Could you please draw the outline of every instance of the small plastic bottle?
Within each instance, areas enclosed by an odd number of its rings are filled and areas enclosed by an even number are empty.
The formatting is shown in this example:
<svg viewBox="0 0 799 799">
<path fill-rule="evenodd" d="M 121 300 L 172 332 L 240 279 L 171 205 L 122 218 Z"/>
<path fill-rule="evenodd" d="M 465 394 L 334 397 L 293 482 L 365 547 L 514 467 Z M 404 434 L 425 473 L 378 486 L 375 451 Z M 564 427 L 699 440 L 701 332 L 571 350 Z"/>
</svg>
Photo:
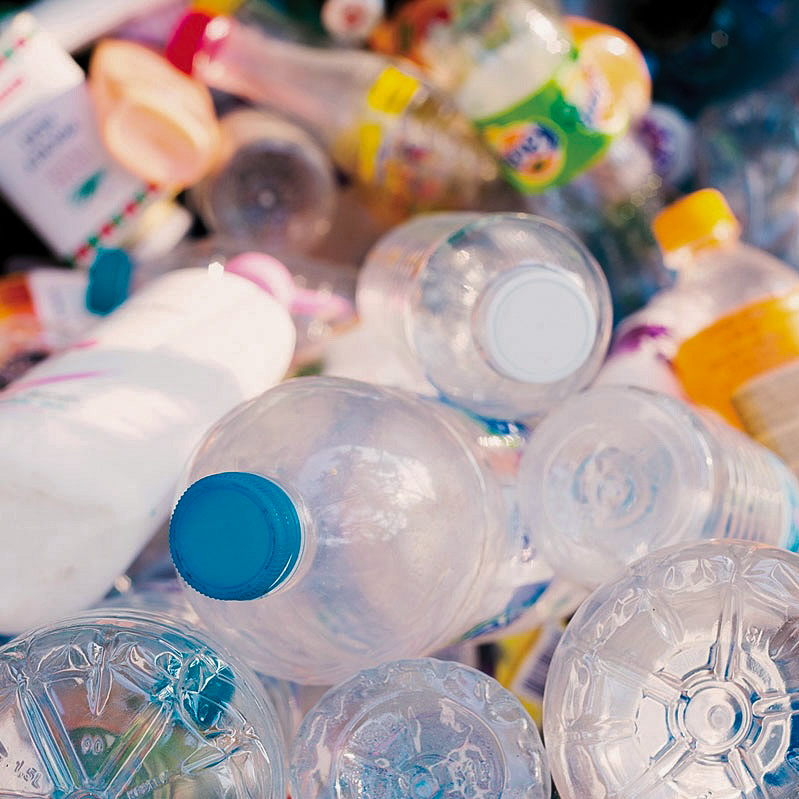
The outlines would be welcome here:
<svg viewBox="0 0 799 799">
<path fill-rule="evenodd" d="M 449 98 L 424 80 L 420 75 L 376 53 L 350 48 L 314 48 L 273 38 L 232 18 L 190 12 L 178 26 L 166 50 L 167 56 L 180 68 L 211 86 L 260 104 L 268 104 L 302 123 L 327 146 L 336 165 L 359 182 L 380 190 L 376 200 L 403 212 L 435 208 L 476 207 L 482 190 L 497 178 L 497 165 L 488 151 L 482 146 L 469 121 L 459 113 Z"/>
<path fill-rule="evenodd" d="M 697 181 L 699 185 L 714 187 L 723 193 L 741 226 L 743 240 L 754 246 L 767 251 L 799 269 L 799 109 L 789 89 L 795 93 L 799 72 L 795 69 L 786 85 L 778 85 L 750 92 L 731 102 L 710 106 L 698 118 L 696 124 Z"/>
<path fill-rule="evenodd" d="M 535 194 L 567 183 L 601 157 L 611 141 L 626 129 L 632 117 L 646 108 L 650 94 L 650 77 L 642 54 L 628 36 L 608 26 L 580 19 L 565 20 L 533 0 L 493 0 L 481 3 L 457 0 L 421 31 L 422 40 L 415 47 L 436 83 L 451 91 L 459 108 L 473 123 L 499 160 L 506 178 L 523 194 Z"/>
<path fill-rule="evenodd" d="M 433 797 L 473 797 L 477 799 L 550 799 L 551 788 L 546 756 L 536 726 L 518 700 L 491 677 L 467 665 L 430 658 L 389 662 L 359 673 L 328 691 L 306 715 L 290 752 L 291 794 L 294 799 L 321 799 L 332 796 L 365 799 L 429 799 Z"/>
<path fill-rule="evenodd" d="M 89 66 L 89 84 L 102 138 L 110 153 L 130 172 L 149 182 L 176 192 L 199 181 L 212 167 L 220 147 L 220 131 L 210 92 L 205 85 L 179 71 L 161 55 L 138 43 L 116 39 L 104 39 L 93 49 Z"/>
<path fill-rule="evenodd" d="M 0 503 L 7 524 L 2 539 L 4 556 L 0 561 L 0 632 L 15 632 L 87 606 L 102 597 L 168 515 L 181 470 L 201 434 L 224 413 L 282 379 L 292 358 L 295 330 L 287 310 L 254 281 L 215 266 L 181 269 L 160 277 L 91 329 L 90 337 L 39 364 L 0 394 L 0 437 L 4 478 Z"/>
<path fill-rule="evenodd" d="M 780 455 L 794 471 L 799 470 L 794 404 L 799 395 L 799 337 L 797 329 L 799 294 L 799 274 L 786 263 L 740 240 L 740 227 L 721 193 L 713 189 L 704 189 L 687 196 L 664 208 L 654 220 L 653 230 L 664 253 L 666 264 L 678 274 L 673 288 L 656 296 L 632 323 L 652 325 L 662 321 L 669 334 L 659 338 L 664 354 L 671 360 L 682 390 L 692 402 L 714 409 L 731 424 L 743 429 Z"/>
<path fill-rule="evenodd" d="M 555 223 L 527 214 L 447 213 L 418 215 L 385 234 L 370 251 L 359 273 L 356 302 L 363 323 L 384 331 L 383 336 L 451 402 L 487 418 L 529 421 L 593 380 L 605 356 L 613 317 L 608 286 L 599 265 L 574 235 Z"/>
<path fill-rule="evenodd" d="M 621 799 L 690 799 L 724 797 L 758 797 L 776 799 L 794 795 L 799 785 L 796 730 L 797 652 L 799 645 L 799 555 L 752 542 L 713 541 L 664 548 L 637 561 L 619 577 L 597 589 L 573 616 L 552 658 L 544 696 L 543 733 L 554 782 L 562 799 L 611 796 Z"/>
<path fill-rule="evenodd" d="M 0 753 L 0 791 L 9 796 L 98 798 L 110 796 L 227 796 L 242 799 L 286 799 L 286 747 L 277 722 L 275 710 L 255 674 L 223 648 L 174 617 L 146 610 L 115 607 L 89 611 L 17 637 L 0 649 L 0 725 L 3 731 Z"/>
<path fill-rule="evenodd" d="M 238 108 L 220 118 L 221 153 L 210 173 L 190 190 L 189 198 L 209 230 L 271 248 L 311 251 L 330 231 L 336 206 L 336 181 L 332 165 L 327 154 L 313 138 L 300 127 L 274 113 L 254 108 Z"/>
<path fill-rule="evenodd" d="M 303 377 L 283 382 L 220 419 L 199 444 L 187 467 L 169 527 L 172 557 L 200 617 L 235 647 L 258 671 L 302 683 L 331 684 L 359 670 L 393 658 L 426 655 L 452 642 L 482 620 L 501 612 L 524 580 L 524 549 L 507 519 L 499 482 L 475 443 L 478 433 L 465 415 L 448 406 L 395 389 L 334 377 Z"/>
<path fill-rule="evenodd" d="M 533 429 L 519 464 L 517 487 L 522 518 L 531 536 L 533 545 L 558 574 L 590 588 L 616 576 L 627 564 L 653 550 L 676 542 L 725 537 L 758 541 L 796 551 L 799 546 L 799 484 L 789 469 L 771 452 L 711 413 L 702 414 L 674 398 L 632 386 L 604 386 L 588 389 L 562 402 Z"/>
</svg>

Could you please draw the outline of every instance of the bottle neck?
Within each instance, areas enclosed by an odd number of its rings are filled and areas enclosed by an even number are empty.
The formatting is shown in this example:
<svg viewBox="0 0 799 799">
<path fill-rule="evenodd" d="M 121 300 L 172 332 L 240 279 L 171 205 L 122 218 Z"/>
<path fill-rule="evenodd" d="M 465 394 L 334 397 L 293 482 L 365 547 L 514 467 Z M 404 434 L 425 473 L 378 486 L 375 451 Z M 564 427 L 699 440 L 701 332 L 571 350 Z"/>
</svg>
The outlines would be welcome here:
<svg viewBox="0 0 799 799">
<path fill-rule="evenodd" d="M 359 112 L 371 83 L 384 65 L 383 59 L 375 54 L 360 51 L 324 50 L 266 36 L 259 30 L 227 18 L 217 18 L 207 26 L 202 47 L 193 59 L 193 74 L 211 86 L 257 103 L 279 108 L 281 113 L 299 120 L 327 144 L 354 123 L 353 115 Z"/>
</svg>

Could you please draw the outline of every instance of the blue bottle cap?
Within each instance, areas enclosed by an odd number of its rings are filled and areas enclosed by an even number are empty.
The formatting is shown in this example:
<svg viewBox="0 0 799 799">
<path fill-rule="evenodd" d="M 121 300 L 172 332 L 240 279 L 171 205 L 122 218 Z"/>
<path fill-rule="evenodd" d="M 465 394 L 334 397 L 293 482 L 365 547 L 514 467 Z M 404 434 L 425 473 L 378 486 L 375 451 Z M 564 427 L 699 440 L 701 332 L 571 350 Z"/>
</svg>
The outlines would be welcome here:
<svg viewBox="0 0 799 799">
<path fill-rule="evenodd" d="M 90 312 L 100 315 L 108 314 L 126 300 L 129 294 L 133 266 L 130 256 L 122 249 L 101 249 L 97 254 L 89 270 L 86 297 L 86 307 Z"/>
<path fill-rule="evenodd" d="M 280 486 L 265 477 L 245 472 L 223 472 L 202 478 L 188 487 L 175 506 L 170 522 L 169 535 L 170 552 L 177 571 L 192 588 L 209 597 L 222 600 L 250 600 L 265 595 L 283 582 L 294 569 L 302 548 L 303 536 L 300 521 L 293 501 Z"/>
</svg>

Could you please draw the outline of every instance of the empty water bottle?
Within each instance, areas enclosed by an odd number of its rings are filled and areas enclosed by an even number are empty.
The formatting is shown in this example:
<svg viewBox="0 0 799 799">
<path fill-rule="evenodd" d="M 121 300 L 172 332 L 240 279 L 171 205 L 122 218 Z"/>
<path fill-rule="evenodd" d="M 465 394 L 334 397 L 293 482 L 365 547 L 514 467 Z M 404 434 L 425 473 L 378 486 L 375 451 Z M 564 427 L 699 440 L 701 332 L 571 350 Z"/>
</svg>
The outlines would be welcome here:
<svg viewBox="0 0 799 799">
<path fill-rule="evenodd" d="M 799 688 L 797 653 L 799 646 L 799 555 L 775 548 L 746 542 L 712 540 L 691 546 L 673 546 L 640 559 L 615 580 L 594 591 L 572 618 L 552 658 L 544 699 L 543 732 L 555 784 L 563 799 L 612 796 L 618 799 L 715 799 L 719 797 L 787 799 L 799 790 L 796 692 Z"/>
<path fill-rule="evenodd" d="M 604 386 L 589 389 L 561 403 L 533 430 L 519 466 L 518 488 L 521 513 L 535 545 L 557 573 L 591 588 L 615 576 L 630 562 L 661 546 L 703 538 L 727 537 L 759 541 L 796 551 L 799 546 L 799 484 L 793 474 L 774 454 L 716 416 L 700 413 L 673 397 L 630 386 Z"/>
<path fill-rule="evenodd" d="M 286 799 L 285 745 L 275 719 L 275 711 L 255 675 L 230 654 L 173 617 L 141 610 L 111 608 L 94 610 L 15 639 L 0 649 L 0 791 L 7 796 L 95 798 L 114 796 L 136 799 L 140 797 L 217 796 L 257 799 Z"/>
<path fill-rule="evenodd" d="M 464 212 L 419 215 L 387 232 L 370 251 L 359 275 L 356 301 L 363 323 L 384 331 L 385 338 L 448 400 L 484 417 L 520 420 L 530 420 L 590 382 L 603 362 L 610 335 L 612 314 L 608 286 L 600 267 L 576 237 L 557 224 L 528 214 L 481 214 Z"/>
<path fill-rule="evenodd" d="M 743 240 L 769 252 L 799 268 L 799 108 L 784 86 L 749 92 L 735 101 L 710 107 L 697 120 L 696 144 L 698 180 L 702 185 L 715 187 L 723 193 L 741 224 Z M 794 86 L 799 73 L 792 75 Z"/>
<path fill-rule="evenodd" d="M 537 564 L 526 562 L 527 551 L 506 519 L 499 482 L 488 470 L 471 438 L 478 435 L 465 416 L 445 405 L 404 392 L 341 378 L 307 377 L 284 382 L 220 419 L 198 446 L 181 483 L 186 488 L 173 511 L 169 530 L 172 556 L 200 618 L 221 635 L 225 635 L 259 671 L 303 683 L 332 684 L 358 670 L 390 659 L 430 654 L 504 608 L 529 573 L 536 580 Z M 528 604 L 540 595 L 545 585 L 528 597 Z"/>
<path fill-rule="evenodd" d="M 216 232 L 273 248 L 307 251 L 313 249 L 330 231 L 336 204 L 336 183 L 332 164 L 327 154 L 316 141 L 300 127 L 274 113 L 252 108 L 238 108 L 224 115 L 220 120 L 222 143 L 220 156 L 208 176 L 189 190 L 190 203 L 196 208 L 207 228 Z"/>
<path fill-rule="evenodd" d="M 470 797 L 474 799 L 550 799 L 550 780 L 546 757 L 537 728 L 518 700 L 495 680 L 474 668 L 453 662 L 428 658 L 390 662 L 360 673 L 328 691 L 304 719 L 291 750 L 291 794 L 294 799 L 321 799 L 334 796 L 349 799 L 431 799 L 435 797 Z"/>
</svg>

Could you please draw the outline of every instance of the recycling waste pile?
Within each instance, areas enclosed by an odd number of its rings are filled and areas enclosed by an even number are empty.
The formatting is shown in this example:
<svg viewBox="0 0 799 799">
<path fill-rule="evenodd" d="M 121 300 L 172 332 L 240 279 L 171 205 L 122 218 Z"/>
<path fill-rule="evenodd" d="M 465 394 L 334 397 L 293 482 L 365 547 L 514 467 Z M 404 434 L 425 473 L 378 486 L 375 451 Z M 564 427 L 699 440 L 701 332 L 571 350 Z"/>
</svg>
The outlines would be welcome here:
<svg viewBox="0 0 799 799">
<path fill-rule="evenodd" d="M 689 7 L 608 0 L 37 0 L 0 7 L 0 797 L 35 799 L 792 799 L 799 795 L 799 335 L 799 5 L 791 0 L 714 0 Z"/>
</svg>

